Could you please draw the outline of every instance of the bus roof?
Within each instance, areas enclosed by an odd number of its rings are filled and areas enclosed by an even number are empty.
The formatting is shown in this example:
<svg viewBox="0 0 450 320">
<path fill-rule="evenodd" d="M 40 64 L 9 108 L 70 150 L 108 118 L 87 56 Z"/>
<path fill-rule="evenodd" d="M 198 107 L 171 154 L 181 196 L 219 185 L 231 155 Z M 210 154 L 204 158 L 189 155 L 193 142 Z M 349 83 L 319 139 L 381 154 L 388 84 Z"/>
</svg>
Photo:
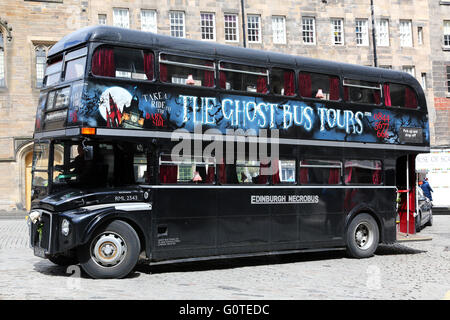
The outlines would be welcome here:
<svg viewBox="0 0 450 320">
<path fill-rule="evenodd" d="M 346 63 L 292 55 L 281 53 L 240 47 L 184 38 L 180 38 L 123 28 L 108 26 L 92 26 L 83 28 L 65 36 L 50 49 L 49 58 L 66 50 L 90 42 L 99 42 L 113 44 L 119 44 L 149 48 L 156 47 L 162 50 L 185 52 L 221 59 L 243 61 L 264 66 L 270 63 L 281 66 L 295 66 L 312 71 L 342 74 L 350 78 L 354 76 L 362 80 L 403 82 L 410 85 L 421 92 L 421 87 L 417 79 L 405 72 Z"/>
</svg>

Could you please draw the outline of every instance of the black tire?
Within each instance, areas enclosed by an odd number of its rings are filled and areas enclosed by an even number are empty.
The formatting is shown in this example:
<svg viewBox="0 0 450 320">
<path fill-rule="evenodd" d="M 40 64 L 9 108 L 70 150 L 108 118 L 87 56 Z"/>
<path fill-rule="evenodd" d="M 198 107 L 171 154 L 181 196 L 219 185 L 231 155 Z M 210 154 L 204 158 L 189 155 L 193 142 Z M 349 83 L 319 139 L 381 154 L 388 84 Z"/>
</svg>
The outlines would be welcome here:
<svg viewBox="0 0 450 320">
<path fill-rule="evenodd" d="M 355 216 L 350 223 L 347 228 L 346 235 L 346 242 L 347 252 L 350 257 L 357 258 L 364 258 L 371 257 L 374 253 L 378 246 L 379 240 L 379 229 L 377 223 L 372 216 L 366 213 L 362 213 Z"/>
<path fill-rule="evenodd" d="M 109 278 L 122 278 L 127 276 L 134 268 L 137 264 L 140 252 L 140 243 L 139 238 L 135 230 L 126 222 L 119 220 L 115 220 L 99 228 L 87 244 L 78 249 L 77 254 L 82 268 L 87 274 L 93 278 L 98 278 L 102 279 Z"/>
<path fill-rule="evenodd" d="M 51 262 L 55 264 L 60 266 L 64 266 L 77 265 L 79 262 L 77 258 L 73 255 L 70 255 L 59 254 L 55 255 L 52 255 L 47 257 Z"/>
</svg>

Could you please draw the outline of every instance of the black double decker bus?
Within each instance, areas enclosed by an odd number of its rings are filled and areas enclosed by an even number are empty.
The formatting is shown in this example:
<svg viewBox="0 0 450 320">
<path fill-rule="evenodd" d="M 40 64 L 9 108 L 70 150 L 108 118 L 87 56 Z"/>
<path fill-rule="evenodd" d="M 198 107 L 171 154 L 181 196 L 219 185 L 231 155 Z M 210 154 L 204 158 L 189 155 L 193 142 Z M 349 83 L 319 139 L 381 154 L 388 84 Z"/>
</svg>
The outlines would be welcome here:
<svg viewBox="0 0 450 320">
<path fill-rule="evenodd" d="M 397 219 L 413 224 L 414 198 L 414 157 L 429 150 L 428 118 L 425 97 L 419 82 L 406 73 L 184 39 L 112 27 L 98 26 L 82 29 L 66 36 L 50 49 L 35 122 L 32 192 L 32 208 L 29 215 L 31 244 L 35 254 L 62 265 L 78 264 L 93 278 L 119 278 L 128 276 L 140 258 L 151 264 L 257 255 L 290 253 L 321 249 L 346 249 L 350 257 L 372 257 L 379 243 L 396 242 Z"/>
</svg>

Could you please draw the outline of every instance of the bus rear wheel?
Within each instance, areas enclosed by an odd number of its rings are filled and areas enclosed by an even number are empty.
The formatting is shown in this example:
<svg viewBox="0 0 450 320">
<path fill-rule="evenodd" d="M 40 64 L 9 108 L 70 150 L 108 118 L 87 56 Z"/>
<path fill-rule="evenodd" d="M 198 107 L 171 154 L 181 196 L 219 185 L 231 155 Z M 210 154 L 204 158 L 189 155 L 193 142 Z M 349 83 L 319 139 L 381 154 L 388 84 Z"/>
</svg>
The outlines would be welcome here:
<svg viewBox="0 0 450 320">
<path fill-rule="evenodd" d="M 115 220 L 97 230 L 95 234 L 87 244 L 79 248 L 78 255 L 81 267 L 87 274 L 93 278 L 122 278 L 127 276 L 134 268 L 138 261 L 140 250 L 140 243 L 139 238 L 136 232 L 128 223 L 119 220 Z"/>
<path fill-rule="evenodd" d="M 361 213 L 354 217 L 350 223 L 347 229 L 346 236 L 346 242 L 347 252 L 351 257 L 356 258 L 364 258 L 371 257 L 374 253 L 378 246 L 379 240 L 379 230 L 378 226 L 376 222 L 372 216 L 366 213 Z"/>
</svg>

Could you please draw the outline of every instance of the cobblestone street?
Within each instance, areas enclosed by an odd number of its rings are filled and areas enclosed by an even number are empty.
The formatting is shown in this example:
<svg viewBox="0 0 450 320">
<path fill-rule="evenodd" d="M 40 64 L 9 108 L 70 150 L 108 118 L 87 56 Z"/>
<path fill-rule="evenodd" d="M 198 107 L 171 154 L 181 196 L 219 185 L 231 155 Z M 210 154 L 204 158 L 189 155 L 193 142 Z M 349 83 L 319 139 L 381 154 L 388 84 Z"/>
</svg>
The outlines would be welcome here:
<svg viewBox="0 0 450 320">
<path fill-rule="evenodd" d="M 309 300 L 322 299 L 386 299 L 390 300 L 423 299 L 450 299 L 450 215 L 434 216 L 434 226 L 423 229 L 420 235 L 433 237 L 433 241 L 411 242 L 380 246 L 373 258 L 359 260 L 346 258 L 344 251 L 309 253 L 291 255 L 179 264 L 151 267 L 141 264 L 130 277 L 120 280 L 93 280 L 81 274 L 77 265 L 68 268 L 56 266 L 49 261 L 34 256 L 28 245 L 27 227 L 24 219 L 0 219 L 0 299 L 186 299 L 261 299 L 305 299 Z"/>
</svg>

